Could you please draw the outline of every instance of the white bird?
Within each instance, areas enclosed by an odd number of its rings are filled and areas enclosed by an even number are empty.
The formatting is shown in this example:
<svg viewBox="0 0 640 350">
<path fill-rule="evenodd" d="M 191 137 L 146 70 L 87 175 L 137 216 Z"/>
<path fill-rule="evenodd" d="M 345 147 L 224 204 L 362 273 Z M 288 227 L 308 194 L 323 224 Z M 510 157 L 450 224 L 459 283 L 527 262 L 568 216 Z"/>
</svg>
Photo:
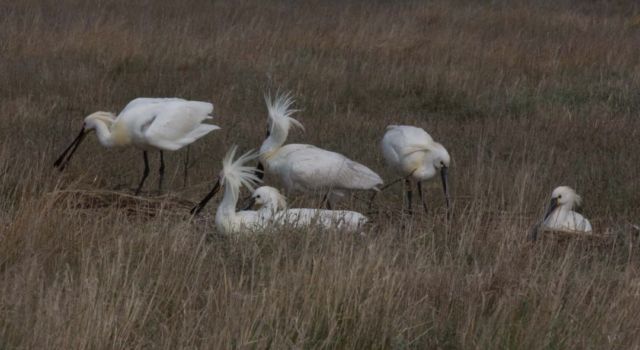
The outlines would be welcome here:
<svg viewBox="0 0 640 350">
<path fill-rule="evenodd" d="M 364 224 L 368 223 L 368 218 L 362 214 L 354 211 L 301 208 L 294 208 L 288 209 L 286 199 L 277 189 L 269 186 L 263 186 L 256 189 L 252 194 L 251 201 L 262 208 L 256 211 L 257 215 L 262 221 L 274 226 L 291 226 L 297 228 L 304 228 L 316 226 L 326 229 L 332 229 L 356 232 L 362 229 Z"/>
<path fill-rule="evenodd" d="M 232 146 L 223 159 L 223 168 L 219 175 L 212 191 L 207 196 L 207 201 L 217 193 L 222 186 L 224 189 L 224 196 L 216 212 L 215 222 L 217 230 L 221 233 L 226 234 L 238 233 L 244 230 L 254 231 L 261 230 L 268 226 L 267 219 L 260 216 L 258 212 L 254 211 L 244 211 L 236 212 L 236 207 L 238 200 L 241 187 L 245 186 L 250 189 L 261 180 L 256 176 L 254 167 L 244 165 L 248 162 L 257 158 L 257 154 L 250 151 L 242 155 L 235 160 L 234 159 L 237 150 L 237 146 Z M 196 208 L 202 209 L 204 200 L 191 211 L 196 211 Z"/>
<path fill-rule="evenodd" d="M 132 145 L 143 150 L 144 168 L 143 176 L 136 190 L 137 195 L 141 190 L 149 172 L 148 151 L 156 150 L 160 152 L 159 189 L 161 189 L 164 173 L 164 164 L 163 151 L 174 151 L 190 144 L 209 133 L 220 128 L 215 125 L 202 123 L 212 117 L 213 105 L 207 102 L 191 101 L 178 98 L 138 98 L 131 101 L 120 113 L 117 117 L 111 112 L 95 112 L 85 118 L 82 129 L 74 141 L 68 146 L 54 163 L 54 167 L 63 170 L 80 144 L 89 132 L 95 131 L 99 141 L 105 147 L 127 146 Z"/>
<path fill-rule="evenodd" d="M 267 137 L 262 144 L 260 150 L 260 162 L 268 173 L 272 173 L 280 179 L 287 193 L 301 192 L 306 193 L 322 191 L 326 193 L 325 198 L 330 209 L 330 199 L 336 196 L 343 196 L 346 190 L 373 190 L 378 191 L 378 186 L 382 185 L 383 181 L 379 175 L 367 167 L 348 158 L 341 154 L 322 149 L 309 144 L 290 144 L 284 145 L 292 125 L 304 129 L 301 123 L 290 116 L 296 111 L 290 108 L 294 101 L 289 94 L 276 96 L 273 100 L 265 96 L 269 116 L 268 120 L 269 126 Z"/>
<path fill-rule="evenodd" d="M 379 175 L 367 167 L 348 158 L 338 153 L 329 151 L 307 144 L 285 144 L 291 125 L 304 129 L 301 123 L 290 117 L 296 111 L 290 108 L 294 101 L 289 94 L 278 95 L 273 101 L 265 95 L 265 99 L 269 113 L 267 137 L 264 141 L 260 149 L 259 163 L 256 172 L 261 180 L 264 175 L 263 170 L 276 175 L 281 181 L 287 193 L 298 192 L 324 192 L 327 205 L 331 209 L 330 199 L 335 196 L 343 196 L 346 190 L 370 190 L 379 191 L 378 186 L 382 185 L 383 181 Z M 206 196 L 201 204 L 191 212 L 197 214 L 206 204 Z M 242 209 L 249 209 L 244 205 Z"/>
<path fill-rule="evenodd" d="M 593 230 L 589 221 L 584 216 L 572 210 L 581 204 L 581 198 L 572 188 L 565 186 L 559 186 L 552 193 L 552 198 L 542 223 L 542 228 L 547 230 L 576 232 L 589 233 Z"/>
<path fill-rule="evenodd" d="M 389 167 L 401 177 L 387 186 L 404 179 L 407 188 L 406 195 L 409 212 L 411 212 L 412 192 L 412 182 L 417 183 L 418 194 L 426 213 L 427 205 L 423 197 L 422 188 L 422 182 L 430 179 L 436 176 L 437 172 L 440 172 L 447 209 L 451 206 L 448 191 L 448 180 L 447 176 L 450 163 L 450 156 L 444 146 L 434 140 L 424 129 L 412 126 L 402 125 L 388 125 L 381 142 L 381 147 L 384 159 Z"/>
</svg>

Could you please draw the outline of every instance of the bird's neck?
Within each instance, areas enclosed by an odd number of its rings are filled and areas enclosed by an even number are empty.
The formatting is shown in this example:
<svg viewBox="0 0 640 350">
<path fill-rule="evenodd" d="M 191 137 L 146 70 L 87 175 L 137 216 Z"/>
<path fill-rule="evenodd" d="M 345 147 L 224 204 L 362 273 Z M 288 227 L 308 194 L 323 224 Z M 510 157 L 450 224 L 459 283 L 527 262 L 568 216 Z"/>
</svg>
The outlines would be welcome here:
<svg viewBox="0 0 640 350">
<path fill-rule="evenodd" d="M 224 184 L 225 189 L 223 198 L 220 204 L 217 209 L 216 216 L 216 223 L 220 224 L 233 222 L 237 217 L 236 212 L 236 207 L 238 199 L 238 195 L 239 189 L 227 183 Z"/>
<path fill-rule="evenodd" d="M 261 158 L 265 157 L 268 158 L 274 154 L 277 150 L 283 146 L 287 139 L 288 135 L 288 130 L 285 128 L 276 124 L 272 129 L 268 137 L 264 141 L 261 146 L 260 151 Z"/>
<path fill-rule="evenodd" d="M 277 204 L 273 203 L 267 203 L 257 210 L 258 213 L 263 217 L 270 217 L 278 211 L 278 207 Z"/>
<path fill-rule="evenodd" d="M 561 205 L 557 207 L 552 215 L 553 219 L 557 221 L 563 220 L 571 211 L 571 205 Z"/>
<path fill-rule="evenodd" d="M 130 143 L 130 136 L 128 132 L 124 126 L 120 123 L 110 121 L 98 120 L 95 124 L 95 130 L 100 143 L 106 147 L 120 146 L 125 145 Z"/>
</svg>

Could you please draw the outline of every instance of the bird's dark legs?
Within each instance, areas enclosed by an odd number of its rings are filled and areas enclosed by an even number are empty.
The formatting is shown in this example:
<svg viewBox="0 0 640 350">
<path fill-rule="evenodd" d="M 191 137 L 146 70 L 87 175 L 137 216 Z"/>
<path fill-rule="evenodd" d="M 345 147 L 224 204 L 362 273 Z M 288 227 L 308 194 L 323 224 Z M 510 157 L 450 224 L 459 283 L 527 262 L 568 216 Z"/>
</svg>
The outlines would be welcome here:
<svg viewBox="0 0 640 350">
<path fill-rule="evenodd" d="M 426 201 L 424 199 L 423 195 L 422 186 L 420 181 L 417 182 L 417 187 L 419 198 L 422 203 L 425 213 L 428 213 L 428 209 Z"/>
<path fill-rule="evenodd" d="M 411 215 L 413 214 L 412 209 L 412 187 L 411 180 L 407 178 L 406 180 L 405 178 L 406 194 L 406 202 L 408 210 L 408 214 Z"/>
<path fill-rule="evenodd" d="M 324 204 L 325 204 L 327 209 L 331 210 L 332 209 L 332 205 L 331 205 L 329 193 L 326 193 L 323 199 Z"/>
<path fill-rule="evenodd" d="M 188 174 L 189 160 L 190 150 L 190 146 L 188 145 L 186 149 L 186 153 L 184 165 L 184 173 L 183 188 L 187 186 L 188 182 Z"/>
<path fill-rule="evenodd" d="M 165 165 L 164 160 L 163 153 L 164 152 L 160 151 L 160 162 L 159 173 L 158 192 L 160 193 L 162 192 L 162 188 L 164 177 L 165 169 Z"/>
<path fill-rule="evenodd" d="M 372 210 L 374 201 L 379 191 L 373 190 L 371 191 L 373 192 L 372 194 L 369 201 L 368 210 L 370 213 Z"/>
<path fill-rule="evenodd" d="M 143 176 L 140 182 L 138 187 L 135 192 L 135 196 L 139 194 L 143 186 L 145 181 L 149 174 L 149 169 L 148 156 L 147 151 L 143 151 L 144 167 Z"/>
</svg>

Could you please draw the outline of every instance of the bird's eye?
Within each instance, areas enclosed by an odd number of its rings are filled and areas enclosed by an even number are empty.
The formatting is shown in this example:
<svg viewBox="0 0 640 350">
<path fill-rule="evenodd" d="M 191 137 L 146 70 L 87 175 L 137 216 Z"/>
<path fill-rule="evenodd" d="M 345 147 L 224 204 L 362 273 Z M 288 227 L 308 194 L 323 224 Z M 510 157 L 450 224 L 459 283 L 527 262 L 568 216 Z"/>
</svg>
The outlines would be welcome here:
<svg viewBox="0 0 640 350">
<path fill-rule="evenodd" d="M 259 195 L 257 195 L 256 198 L 258 198 L 258 199 L 262 197 Z"/>
<path fill-rule="evenodd" d="M 443 161 L 440 162 L 441 166 L 444 166 L 445 165 Z"/>
<path fill-rule="evenodd" d="M 561 199 L 562 197 L 562 195 L 560 195 L 559 194 L 558 199 Z"/>
</svg>

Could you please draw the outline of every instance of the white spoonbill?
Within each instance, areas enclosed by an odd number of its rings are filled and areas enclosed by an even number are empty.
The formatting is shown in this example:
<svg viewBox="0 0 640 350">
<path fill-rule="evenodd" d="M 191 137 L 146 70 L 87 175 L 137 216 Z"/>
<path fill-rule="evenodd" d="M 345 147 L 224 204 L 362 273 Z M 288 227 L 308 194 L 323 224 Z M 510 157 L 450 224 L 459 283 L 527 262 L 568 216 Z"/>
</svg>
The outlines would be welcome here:
<svg viewBox="0 0 640 350">
<path fill-rule="evenodd" d="M 364 224 L 368 223 L 368 218 L 362 214 L 354 211 L 301 208 L 295 208 L 287 209 L 287 205 L 286 198 L 275 188 L 268 186 L 263 186 L 256 189 L 251 196 L 252 203 L 262 207 L 257 212 L 258 216 L 269 222 L 272 225 L 289 225 L 298 228 L 304 228 L 314 226 L 318 226 L 327 229 L 334 229 L 355 232 L 361 230 Z"/>
<path fill-rule="evenodd" d="M 264 175 L 263 170 L 275 175 L 280 179 L 288 193 L 296 192 L 324 192 L 327 205 L 330 209 L 330 197 L 335 196 L 342 196 L 346 190 L 370 190 L 379 191 L 378 186 L 383 184 L 381 177 L 366 166 L 351 160 L 341 154 L 329 151 L 307 144 L 285 144 L 291 125 L 304 129 L 301 123 L 289 116 L 296 111 L 290 108 L 294 101 L 289 94 L 278 95 L 273 101 L 265 95 L 265 99 L 269 113 L 267 137 L 260 148 L 259 162 L 256 173 L 261 180 Z M 210 197 L 206 196 L 200 204 L 193 209 L 192 213 L 197 214 L 206 204 Z M 242 208 L 248 209 L 249 205 Z"/>
<path fill-rule="evenodd" d="M 592 227 L 589 221 L 584 216 L 572 210 L 581 204 L 581 197 L 571 188 L 567 186 L 560 186 L 553 190 L 550 203 L 540 227 L 544 230 L 562 231 L 588 233 L 592 232 Z M 534 235 L 533 239 L 537 239 Z"/>
<path fill-rule="evenodd" d="M 579 206 L 583 199 L 571 188 L 567 186 L 560 186 L 553 190 L 551 194 L 551 201 L 542 221 L 533 226 L 530 232 L 528 238 L 535 241 L 538 237 L 539 231 L 557 231 L 568 232 L 591 233 L 591 223 L 583 216 L 573 210 L 575 206 Z"/>
<path fill-rule="evenodd" d="M 430 179 L 440 172 L 447 209 L 451 206 L 448 191 L 448 180 L 447 176 L 450 163 L 450 156 L 444 146 L 434 140 L 424 129 L 412 126 L 402 125 L 388 125 L 381 142 L 382 153 L 387 165 L 402 177 L 386 186 L 388 186 L 404 178 L 407 190 L 406 194 L 409 212 L 411 213 L 412 191 L 412 182 L 416 182 L 419 197 L 426 213 L 427 205 L 423 197 L 422 188 L 422 182 Z"/>
<path fill-rule="evenodd" d="M 164 164 L 163 151 L 174 151 L 192 143 L 212 131 L 220 128 L 215 125 L 202 123 L 212 117 L 213 105 L 207 102 L 191 101 L 178 98 L 138 98 L 131 101 L 120 113 L 117 117 L 112 113 L 106 112 L 95 112 L 85 118 L 82 128 L 79 134 L 54 163 L 54 167 L 63 170 L 80 144 L 89 132 L 95 131 L 99 141 L 104 147 L 111 147 L 132 145 L 143 150 L 144 168 L 143 176 L 136 190 L 136 196 L 140 191 L 149 173 L 148 151 L 156 150 L 160 152 L 159 187 L 161 191 L 164 173 Z"/>
<path fill-rule="evenodd" d="M 234 159 L 237 150 L 237 146 L 232 146 L 223 159 L 223 167 L 218 177 L 213 189 L 206 199 L 207 201 L 217 193 L 222 186 L 224 189 L 224 196 L 216 212 L 215 222 L 217 230 L 223 234 L 227 234 L 238 233 L 244 230 L 254 231 L 264 229 L 267 225 L 267 219 L 260 216 L 258 212 L 254 211 L 244 211 L 236 212 L 236 207 L 238 200 L 241 187 L 245 186 L 250 189 L 261 180 L 256 176 L 254 167 L 244 165 L 248 162 L 257 158 L 257 154 L 250 151 L 242 155 L 235 160 Z M 206 202 L 204 200 L 191 211 L 199 212 Z"/>
<path fill-rule="evenodd" d="M 343 196 L 346 190 L 371 190 L 378 191 L 383 182 L 379 175 L 367 167 L 348 158 L 341 154 L 322 149 L 309 144 L 290 144 L 284 145 L 291 127 L 293 125 L 303 129 L 303 125 L 290 116 L 296 111 L 290 108 L 294 101 L 288 93 L 277 96 L 273 100 L 265 96 L 269 116 L 268 120 L 269 126 L 267 136 L 260 148 L 260 163 L 268 173 L 272 173 L 280 179 L 287 193 L 300 192 L 324 192 L 328 207 L 331 208 L 330 199 L 335 196 Z"/>
</svg>

